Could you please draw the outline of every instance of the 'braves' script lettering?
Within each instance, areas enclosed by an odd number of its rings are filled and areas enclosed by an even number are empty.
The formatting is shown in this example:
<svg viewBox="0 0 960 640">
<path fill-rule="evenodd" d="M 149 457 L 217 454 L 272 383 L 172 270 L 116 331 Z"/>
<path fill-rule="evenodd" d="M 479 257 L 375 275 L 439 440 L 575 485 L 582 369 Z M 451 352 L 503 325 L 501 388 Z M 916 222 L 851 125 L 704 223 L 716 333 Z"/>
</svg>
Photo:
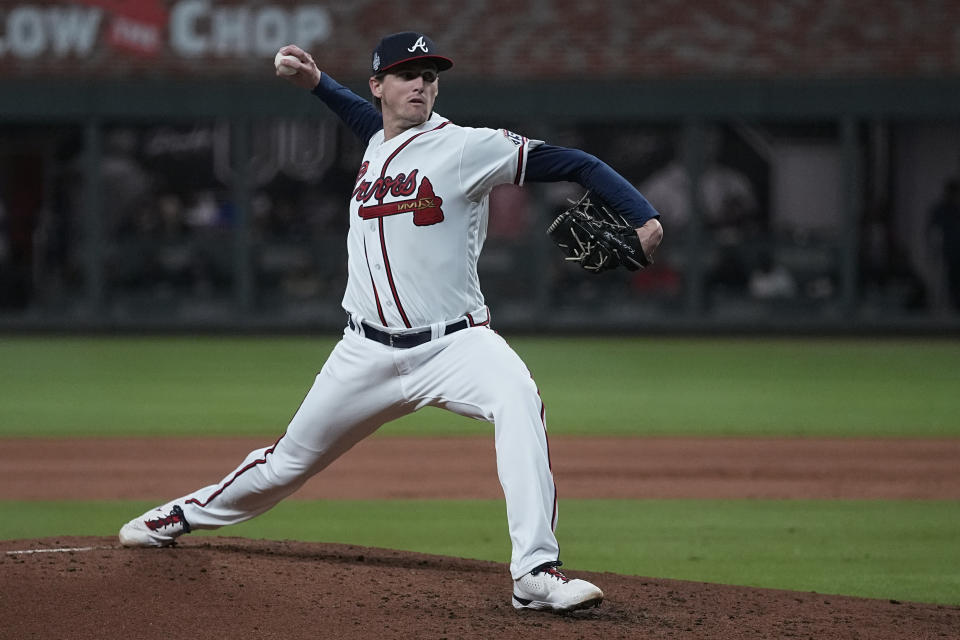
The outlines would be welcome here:
<svg viewBox="0 0 960 640">
<path fill-rule="evenodd" d="M 389 194 L 395 197 L 408 196 L 414 193 L 416 187 L 418 170 L 414 170 L 408 176 L 401 172 L 396 177 L 386 176 L 379 177 L 374 181 L 358 181 L 352 196 L 359 202 L 366 203 L 372 198 L 381 200 Z"/>
</svg>

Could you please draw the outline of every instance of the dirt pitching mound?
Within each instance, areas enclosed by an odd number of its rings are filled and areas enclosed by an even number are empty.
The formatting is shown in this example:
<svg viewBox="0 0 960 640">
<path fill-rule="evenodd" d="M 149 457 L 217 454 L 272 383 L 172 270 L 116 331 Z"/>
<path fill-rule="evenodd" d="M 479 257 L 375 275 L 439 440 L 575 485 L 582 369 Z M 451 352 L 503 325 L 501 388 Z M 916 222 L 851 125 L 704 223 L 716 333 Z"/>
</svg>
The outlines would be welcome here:
<svg viewBox="0 0 960 640">
<path fill-rule="evenodd" d="M 510 603 L 510 580 L 504 564 L 354 546 L 231 538 L 189 539 L 169 549 L 123 549 L 111 538 L 61 538 L 0 542 L 0 638 L 136 639 L 141 638 L 267 639 L 556 638 L 592 640 L 681 638 L 728 639 L 762 638 L 871 639 L 955 638 L 960 625 L 960 608 L 575 571 L 600 586 L 607 596 L 601 607 L 566 615 L 514 610 Z"/>
</svg>

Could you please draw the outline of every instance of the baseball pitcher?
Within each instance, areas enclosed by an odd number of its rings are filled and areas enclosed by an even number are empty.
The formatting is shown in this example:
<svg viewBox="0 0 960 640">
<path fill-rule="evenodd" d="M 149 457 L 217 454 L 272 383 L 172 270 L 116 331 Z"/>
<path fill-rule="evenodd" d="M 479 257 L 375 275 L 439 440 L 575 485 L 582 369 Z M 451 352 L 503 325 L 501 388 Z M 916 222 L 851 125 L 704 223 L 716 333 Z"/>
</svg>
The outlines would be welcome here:
<svg viewBox="0 0 960 640">
<path fill-rule="evenodd" d="M 322 73 L 310 54 L 291 44 L 277 54 L 277 75 L 314 93 L 367 145 L 349 201 L 348 278 L 342 304 L 347 316 L 344 332 L 283 435 L 274 445 L 254 451 L 221 481 L 155 508 L 121 527 L 120 543 L 134 547 L 169 546 L 182 534 L 241 522 L 267 511 L 381 425 L 430 405 L 493 423 L 498 474 L 505 498 L 512 550 L 513 606 L 518 609 L 573 610 L 600 605 L 604 593 L 588 581 L 567 578 L 560 570 L 559 547 L 554 533 L 558 516 L 543 405 L 536 385 L 523 361 L 491 327 L 491 315 L 480 288 L 476 265 L 485 239 L 490 191 L 498 184 L 572 180 L 587 188 L 600 204 L 584 199 L 552 223 L 549 233 L 568 257 L 593 273 L 618 266 L 636 270 L 648 264 L 663 235 L 656 210 L 630 184 L 601 161 L 581 151 L 553 146 L 506 130 L 459 126 L 434 111 L 440 76 L 454 64 L 424 33 L 406 32 L 385 36 L 372 53 L 369 83 L 373 105 Z"/>
</svg>

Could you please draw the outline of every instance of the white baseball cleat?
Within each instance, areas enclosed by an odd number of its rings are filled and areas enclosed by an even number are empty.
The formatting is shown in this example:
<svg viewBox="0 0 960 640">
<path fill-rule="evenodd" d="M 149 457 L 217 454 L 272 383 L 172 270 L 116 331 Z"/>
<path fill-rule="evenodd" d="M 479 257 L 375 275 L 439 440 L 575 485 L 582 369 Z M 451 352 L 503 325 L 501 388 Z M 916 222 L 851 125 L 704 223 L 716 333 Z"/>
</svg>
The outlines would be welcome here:
<svg viewBox="0 0 960 640">
<path fill-rule="evenodd" d="M 513 596 L 512 602 L 515 609 L 551 610 L 557 612 L 564 612 L 599 606 L 603 599 L 603 592 L 590 582 L 580 579 L 569 579 L 556 568 L 562 563 L 558 561 L 541 565 L 529 573 L 514 581 Z"/>
<path fill-rule="evenodd" d="M 128 547 L 165 547 L 175 544 L 176 538 L 185 533 L 189 533 L 191 529 L 179 504 L 168 508 L 160 507 L 151 510 L 139 517 L 132 520 L 123 526 L 119 533 L 119 540 L 122 545 Z"/>
</svg>

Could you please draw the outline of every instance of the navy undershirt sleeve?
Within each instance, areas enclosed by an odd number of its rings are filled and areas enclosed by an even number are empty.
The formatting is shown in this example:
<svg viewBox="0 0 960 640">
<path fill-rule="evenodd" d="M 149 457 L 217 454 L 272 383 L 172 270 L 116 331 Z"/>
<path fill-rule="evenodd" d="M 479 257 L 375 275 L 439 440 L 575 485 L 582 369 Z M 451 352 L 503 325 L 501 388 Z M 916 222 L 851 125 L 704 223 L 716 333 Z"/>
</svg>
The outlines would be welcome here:
<svg viewBox="0 0 960 640">
<path fill-rule="evenodd" d="M 363 143 L 367 144 L 372 136 L 378 131 L 383 128 L 382 115 L 369 101 L 362 98 L 337 82 L 326 73 L 322 73 L 318 84 L 311 92 L 318 97 L 344 122 Z"/>
<path fill-rule="evenodd" d="M 596 157 L 580 150 L 544 144 L 532 148 L 528 154 L 525 182 L 550 182 L 565 181 L 576 182 L 596 195 L 633 225 L 638 228 L 650 219 L 659 217 L 658 213 L 642 194 L 614 170 Z"/>
</svg>

